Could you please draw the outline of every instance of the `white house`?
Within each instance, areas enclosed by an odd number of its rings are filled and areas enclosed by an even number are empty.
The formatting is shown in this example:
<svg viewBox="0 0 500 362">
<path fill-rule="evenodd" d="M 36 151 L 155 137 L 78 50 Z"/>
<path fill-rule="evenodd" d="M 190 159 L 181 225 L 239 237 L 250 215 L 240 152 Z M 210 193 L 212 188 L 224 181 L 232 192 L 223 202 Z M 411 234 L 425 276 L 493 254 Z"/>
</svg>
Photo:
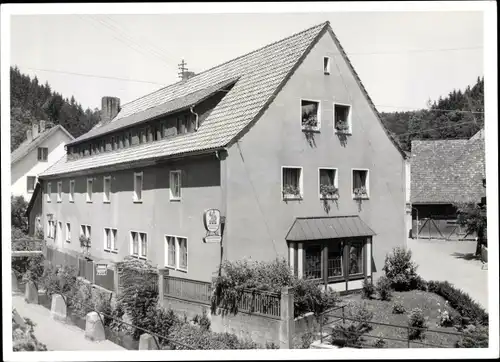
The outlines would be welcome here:
<svg viewBox="0 0 500 362">
<path fill-rule="evenodd" d="M 29 202 L 34 191 L 38 175 L 61 159 L 66 154 L 65 145 L 75 138 L 64 128 L 59 125 L 46 129 L 45 120 L 38 123 L 33 123 L 31 129 L 27 129 L 27 139 L 15 150 L 11 154 L 11 194 L 15 196 L 24 196 L 25 200 Z"/>
</svg>

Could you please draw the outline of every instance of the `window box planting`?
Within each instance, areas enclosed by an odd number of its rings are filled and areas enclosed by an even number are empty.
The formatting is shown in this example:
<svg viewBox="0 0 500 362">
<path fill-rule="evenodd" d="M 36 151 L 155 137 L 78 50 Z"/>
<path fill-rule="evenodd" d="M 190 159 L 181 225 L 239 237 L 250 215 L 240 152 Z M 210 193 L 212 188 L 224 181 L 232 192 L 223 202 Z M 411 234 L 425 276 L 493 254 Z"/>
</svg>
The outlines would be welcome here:
<svg viewBox="0 0 500 362">
<path fill-rule="evenodd" d="M 284 185 L 283 188 L 283 195 L 284 199 L 293 199 L 300 198 L 301 196 L 300 192 L 300 188 L 296 186 L 292 185 Z"/>
<path fill-rule="evenodd" d="M 335 129 L 337 133 L 345 134 L 349 133 L 349 126 L 347 122 L 341 121 L 337 121 L 335 125 Z"/>
<path fill-rule="evenodd" d="M 338 188 L 333 185 L 323 184 L 321 184 L 320 187 L 320 193 L 322 197 L 322 199 L 337 199 L 339 196 L 338 192 Z"/>
<path fill-rule="evenodd" d="M 362 186 L 358 188 L 353 189 L 354 199 L 361 199 L 368 198 L 368 195 L 366 187 Z"/>
<path fill-rule="evenodd" d="M 81 235 L 79 239 L 81 248 L 84 255 L 89 256 L 90 252 L 89 251 L 91 247 L 91 238 L 87 236 L 83 235 Z"/>
</svg>

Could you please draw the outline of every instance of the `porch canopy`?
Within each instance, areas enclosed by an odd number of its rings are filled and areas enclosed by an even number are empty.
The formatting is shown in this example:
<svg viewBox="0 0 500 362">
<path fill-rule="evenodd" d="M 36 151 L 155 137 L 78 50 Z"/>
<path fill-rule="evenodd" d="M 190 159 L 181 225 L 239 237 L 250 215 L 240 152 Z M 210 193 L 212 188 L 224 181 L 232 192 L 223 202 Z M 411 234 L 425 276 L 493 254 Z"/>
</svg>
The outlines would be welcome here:
<svg viewBox="0 0 500 362">
<path fill-rule="evenodd" d="M 361 219 L 358 215 L 352 215 L 348 216 L 316 217 L 297 217 L 290 229 L 285 239 L 288 241 L 296 241 L 317 240 L 341 238 L 348 238 L 368 236 L 372 236 L 376 233 L 365 223 Z"/>
</svg>

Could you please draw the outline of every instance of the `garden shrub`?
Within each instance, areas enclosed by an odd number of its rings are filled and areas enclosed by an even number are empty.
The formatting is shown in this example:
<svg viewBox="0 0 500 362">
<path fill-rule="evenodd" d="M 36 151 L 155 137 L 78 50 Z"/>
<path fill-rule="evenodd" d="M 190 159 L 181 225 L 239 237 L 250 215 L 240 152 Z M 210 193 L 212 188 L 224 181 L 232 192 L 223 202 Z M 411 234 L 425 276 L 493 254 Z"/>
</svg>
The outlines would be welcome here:
<svg viewBox="0 0 500 362">
<path fill-rule="evenodd" d="M 366 299 L 371 299 L 373 295 L 375 292 L 375 287 L 371 279 L 366 279 L 363 281 L 362 290 L 362 297 Z"/>
<path fill-rule="evenodd" d="M 18 323 L 21 318 L 14 308 L 12 311 L 12 327 L 13 349 L 14 352 L 19 351 L 47 351 L 46 346 L 42 343 L 38 341 L 34 334 L 34 328 L 35 324 L 28 318 L 24 319 L 25 325 Z"/>
<path fill-rule="evenodd" d="M 411 289 L 412 285 L 414 285 L 417 278 L 417 274 L 416 271 L 418 266 L 411 260 L 411 251 L 400 247 L 395 247 L 391 255 L 386 255 L 383 269 L 393 288 L 397 291 L 407 291 Z"/>
<path fill-rule="evenodd" d="M 379 294 L 380 299 L 386 301 L 391 299 L 392 295 L 392 289 L 391 285 L 392 285 L 391 281 L 386 277 L 382 276 L 378 279 L 376 289 L 378 294 Z"/>
<path fill-rule="evenodd" d="M 307 332 L 301 336 L 301 349 L 309 349 L 311 345 L 315 338 L 315 334 L 313 332 L 309 331 Z"/>
<path fill-rule="evenodd" d="M 464 331 L 460 340 L 456 344 L 456 348 L 488 348 L 489 332 L 487 326 L 479 326 L 469 325 Z"/>
<path fill-rule="evenodd" d="M 427 324 L 422 310 L 419 308 L 414 308 L 410 313 L 408 317 L 409 334 L 408 336 L 410 340 L 416 339 L 420 339 L 424 337 L 425 329 L 427 328 Z"/>
<path fill-rule="evenodd" d="M 362 335 L 368 331 L 359 323 L 350 321 L 346 321 L 345 323 L 341 324 L 336 324 L 332 329 L 331 340 L 333 345 L 343 346 L 347 346 L 356 347 L 361 345 L 362 339 Z"/>
<path fill-rule="evenodd" d="M 385 338 L 379 337 L 375 340 L 373 347 L 376 348 L 385 348 L 386 344 Z"/>
<path fill-rule="evenodd" d="M 65 300 L 67 295 L 71 296 L 76 292 L 75 287 L 78 285 L 77 280 L 77 271 L 75 267 L 69 266 L 56 267 L 50 264 L 45 267 L 41 280 L 41 285 L 46 291 L 46 293 L 49 298 L 54 294 L 61 294 Z M 68 300 L 66 302 L 69 307 L 72 303 Z"/>
<path fill-rule="evenodd" d="M 294 317 L 302 316 L 309 312 L 313 312 L 317 316 L 329 309 L 333 308 L 338 303 L 339 299 L 338 293 L 330 290 L 325 291 L 318 286 L 317 283 L 306 279 L 296 279 L 294 286 Z"/>
<path fill-rule="evenodd" d="M 466 293 L 461 290 L 456 288 L 448 282 L 430 281 L 428 283 L 428 291 L 439 295 L 449 302 L 450 306 L 460 313 L 465 322 L 469 321 L 478 324 L 486 326 L 488 325 L 488 313 Z"/>
<path fill-rule="evenodd" d="M 28 207 L 28 203 L 23 196 L 15 196 L 11 195 L 11 220 L 12 228 L 19 228 L 22 232 L 27 233 L 28 231 L 28 218 L 25 216 L 27 207 Z"/>
<path fill-rule="evenodd" d="M 361 330 L 368 331 L 372 329 L 370 322 L 373 318 L 373 312 L 367 309 L 366 303 L 356 304 L 352 302 L 347 309 L 347 315 L 348 317 L 356 320 L 356 323 L 359 323 Z"/>
<path fill-rule="evenodd" d="M 273 342 L 266 342 L 265 348 L 268 349 L 280 349 L 280 347 L 276 344 Z"/>
<path fill-rule="evenodd" d="M 413 290 L 428 291 L 428 286 L 426 281 L 419 275 L 418 275 L 413 279 L 412 279 L 410 288 Z"/>
<path fill-rule="evenodd" d="M 395 314 L 402 314 L 406 313 L 406 310 L 402 302 L 398 301 L 396 301 L 393 305 L 392 309 L 392 313 Z"/>
<path fill-rule="evenodd" d="M 197 314 L 193 319 L 193 322 L 198 325 L 199 325 L 201 329 L 208 330 L 206 331 L 210 330 L 211 322 L 208 316 L 206 309 L 203 309 L 202 314 L 201 316 Z"/>
</svg>

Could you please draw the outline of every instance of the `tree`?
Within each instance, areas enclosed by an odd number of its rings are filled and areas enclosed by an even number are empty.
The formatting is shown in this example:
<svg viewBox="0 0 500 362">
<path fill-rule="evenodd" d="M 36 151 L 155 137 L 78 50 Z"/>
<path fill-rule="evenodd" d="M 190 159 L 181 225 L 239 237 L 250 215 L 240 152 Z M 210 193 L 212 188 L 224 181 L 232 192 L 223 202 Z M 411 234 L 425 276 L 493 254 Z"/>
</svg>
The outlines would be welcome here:
<svg viewBox="0 0 500 362">
<path fill-rule="evenodd" d="M 11 196 L 11 223 L 13 228 L 17 228 L 26 233 L 28 232 L 28 221 L 25 215 L 28 206 L 28 202 L 26 202 L 23 196 Z"/>
</svg>

